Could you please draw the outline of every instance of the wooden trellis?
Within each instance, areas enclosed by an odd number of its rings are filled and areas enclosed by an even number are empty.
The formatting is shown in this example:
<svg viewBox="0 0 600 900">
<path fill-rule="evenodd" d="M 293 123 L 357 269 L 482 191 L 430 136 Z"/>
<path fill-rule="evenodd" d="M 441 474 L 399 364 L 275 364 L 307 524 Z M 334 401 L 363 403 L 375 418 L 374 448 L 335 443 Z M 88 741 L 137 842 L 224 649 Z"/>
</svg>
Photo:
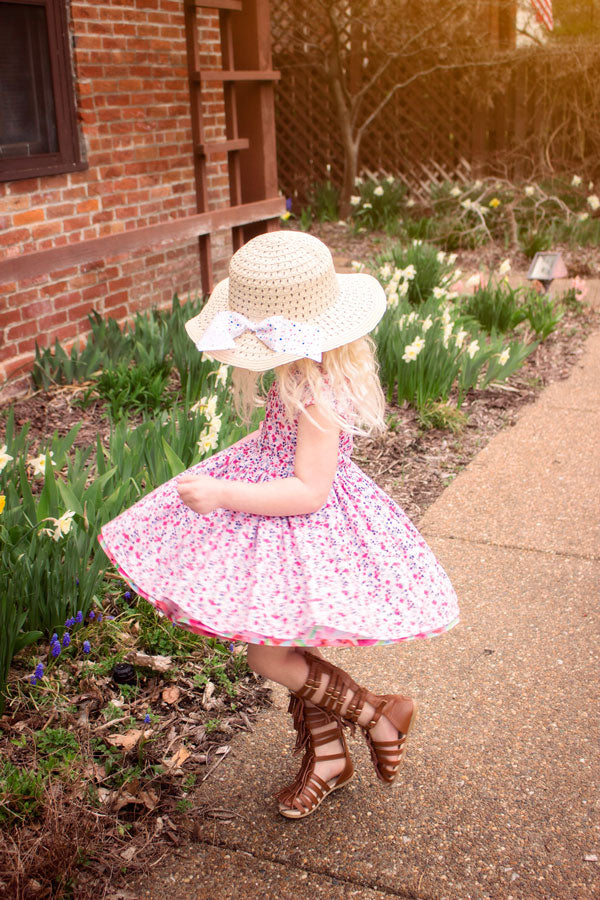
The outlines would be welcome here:
<svg viewBox="0 0 600 900">
<path fill-rule="evenodd" d="M 474 73 L 467 70 L 434 72 L 400 89 L 363 135 L 358 171 L 392 174 L 406 182 L 413 195 L 426 199 L 429 182 L 462 181 L 485 174 L 498 174 L 521 179 L 546 169 L 597 171 L 600 157 L 600 129 L 594 127 L 592 109 L 598 110 L 598 95 L 584 99 L 584 85 L 600 84 L 600 48 L 590 56 L 592 71 L 585 76 L 553 47 L 515 57 Z M 308 0 L 280 0 L 272 6 L 273 59 L 282 76 L 276 90 L 276 113 L 279 186 L 286 196 L 305 203 L 312 187 L 329 179 L 338 186 L 342 184 L 343 152 L 330 89 L 317 62 L 318 50 L 307 40 L 302 47 L 302 36 L 312 34 L 306 23 L 315 8 Z M 395 60 L 368 99 L 373 104 L 395 84 L 406 81 L 413 72 L 408 61 Z M 358 49 L 349 64 L 359 66 L 377 53 L 367 44 L 368 36 L 353 34 L 351 16 L 342 33 L 342 44 L 351 51 L 354 41 Z M 590 118 L 581 122 L 581 109 L 588 103 Z M 575 110 L 572 97 L 579 92 L 582 101 Z"/>
</svg>

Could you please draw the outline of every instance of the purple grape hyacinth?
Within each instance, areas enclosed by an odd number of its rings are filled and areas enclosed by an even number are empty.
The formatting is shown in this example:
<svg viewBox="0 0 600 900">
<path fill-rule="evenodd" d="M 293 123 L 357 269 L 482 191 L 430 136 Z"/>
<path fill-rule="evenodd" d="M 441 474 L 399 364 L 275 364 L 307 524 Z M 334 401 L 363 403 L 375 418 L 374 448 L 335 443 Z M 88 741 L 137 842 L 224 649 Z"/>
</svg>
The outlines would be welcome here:
<svg viewBox="0 0 600 900">
<path fill-rule="evenodd" d="M 89 654 L 91 649 L 91 648 L 90 644 L 88 640 L 84 640 L 83 645 L 83 651 L 85 654 Z"/>
</svg>

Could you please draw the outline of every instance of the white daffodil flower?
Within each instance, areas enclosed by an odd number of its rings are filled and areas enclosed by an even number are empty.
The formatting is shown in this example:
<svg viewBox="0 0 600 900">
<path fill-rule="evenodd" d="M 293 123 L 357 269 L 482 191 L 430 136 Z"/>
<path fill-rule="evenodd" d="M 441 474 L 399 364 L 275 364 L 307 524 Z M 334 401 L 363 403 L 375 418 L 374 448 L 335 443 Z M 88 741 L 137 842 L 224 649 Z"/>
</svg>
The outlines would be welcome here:
<svg viewBox="0 0 600 900">
<path fill-rule="evenodd" d="M 478 351 L 479 351 L 480 347 L 478 340 L 474 340 L 467 346 L 467 353 L 472 360 Z"/>
<path fill-rule="evenodd" d="M 394 176 L 391 175 L 386 177 L 386 182 L 391 185 L 394 184 L 395 179 Z"/>
<path fill-rule="evenodd" d="M 410 324 L 417 320 L 417 315 L 416 311 L 412 310 L 407 316 L 407 324 Z"/>
<path fill-rule="evenodd" d="M 592 194 L 587 197 L 587 203 L 594 212 L 600 208 L 600 199 L 596 194 Z"/>
<path fill-rule="evenodd" d="M 362 184 L 362 179 L 360 176 L 356 176 L 354 180 L 354 184 L 357 188 L 358 187 Z"/>
<path fill-rule="evenodd" d="M 588 184 L 588 189 L 589 191 L 593 190 L 594 186 L 594 182 L 592 181 L 591 180 Z"/>
<path fill-rule="evenodd" d="M 204 453 L 216 449 L 218 442 L 218 436 L 208 430 L 203 432 L 197 443 L 198 449 Z"/>
<path fill-rule="evenodd" d="M 421 351 L 422 347 L 414 342 L 406 346 L 402 357 L 403 361 L 408 363 L 415 360 Z"/>
<path fill-rule="evenodd" d="M 374 196 L 383 196 L 384 192 L 384 188 L 380 185 L 378 185 L 374 190 L 373 192 Z"/>
<path fill-rule="evenodd" d="M 413 239 L 412 245 L 415 247 L 420 246 L 424 243 L 423 242 L 421 239 Z"/>
<path fill-rule="evenodd" d="M 402 297 L 406 297 L 408 293 L 409 286 L 409 282 L 407 281 L 403 281 L 398 287 L 398 295 Z"/>
<path fill-rule="evenodd" d="M 446 256 L 444 251 L 440 250 L 436 255 L 436 259 L 438 263 L 443 264 L 445 261 Z"/>
<path fill-rule="evenodd" d="M 448 255 L 447 261 L 450 266 L 454 265 L 457 259 L 457 255 L 456 253 L 452 253 Z M 459 272 L 460 274 L 460 270 L 456 270 Z"/>
<path fill-rule="evenodd" d="M 399 297 L 397 292 L 391 292 L 387 294 L 387 303 L 388 307 L 393 308 L 398 307 Z"/>
<path fill-rule="evenodd" d="M 526 196 L 533 196 L 535 192 L 535 188 L 531 185 L 527 185 L 525 188 L 524 192 Z"/>
<path fill-rule="evenodd" d="M 351 267 L 353 272 L 358 273 L 362 271 L 364 267 L 363 263 L 360 261 L 356 260 L 352 260 L 351 263 Z"/>
<path fill-rule="evenodd" d="M 224 388 L 227 383 L 228 374 L 229 370 L 229 366 L 225 364 L 221 364 L 216 374 L 216 383 L 221 384 Z"/>
<path fill-rule="evenodd" d="M 406 204 L 407 208 L 411 208 L 415 206 L 415 200 L 412 198 L 408 198 L 406 202 Z"/>
<path fill-rule="evenodd" d="M 398 320 L 397 325 L 399 330 L 403 330 L 405 322 L 406 316 L 403 314 Z"/>
<path fill-rule="evenodd" d="M 44 476 L 45 474 L 47 455 L 49 458 L 52 466 L 56 465 L 53 460 L 53 451 L 49 451 L 49 454 L 41 454 L 33 459 L 28 460 L 28 464 L 31 468 L 34 476 Z"/>
<path fill-rule="evenodd" d="M 504 275 L 508 273 L 511 269 L 511 264 L 510 259 L 506 258 L 501 264 L 498 271 L 499 275 Z"/>
<path fill-rule="evenodd" d="M 405 269 L 401 270 L 401 276 L 404 280 L 409 281 L 413 280 L 416 274 L 416 269 L 413 264 L 409 264 Z"/>
<path fill-rule="evenodd" d="M 444 326 L 448 326 L 451 322 L 451 318 L 449 309 L 446 307 L 442 310 L 441 320 Z"/>
<path fill-rule="evenodd" d="M 453 197 L 457 197 L 460 196 L 462 192 L 458 186 L 454 186 L 450 191 L 450 195 Z"/>
<path fill-rule="evenodd" d="M 0 474 L 5 467 L 14 457 L 7 453 L 7 446 L 5 443 L 0 449 Z"/>
<path fill-rule="evenodd" d="M 501 366 L 505 365 L 508 361 L 510 357 L 510 348 L 505 348 L 500 354 L 498 358 Z"/>
<path fill-rule="evenodd" d="M 363 204 L 363 208 L 366 209 L 372 209 L 372 204 L 368 201 L 367 201 Z"/>
<path fill-rule="evenodd" d="M 436 299 L 440 300 L 444 300 L 448 297 L 448 293 L 447 289 L 442 287 L 437 286 L 433 288 L 433 295 Z"/>
<path fill-rule="evenodd" d="M 72 526 L 72 520 L 76 513 L 72 510 L 68 510 L 56 520 L 56 531 L 61 536 L 67 535 L 70 531 Z M 56 541 L 59 538 L 55 537 Z"/>
<path fill-rule="evenodd" d="M 466 330 L 459 329 L 455 336 L 455 342 L 458 349 L 461 349 L 464 343 L 464 341 L 468 334 Z"/>
<path fill-rule="evenodd" d="M 448 348 L 449 341 L 453 331 L 453 322 L 448 322 L 444 328 L 443 337 L 442 341 L 445 348 Z"/>
<path fill-rule="evenodd" d="M 425 333 L 432 327 L 433 323 L 433 321 L 431 315 L 429 315 L 423 320 L 422 324 L 422 328 L 424 333 Z"/>
<path fill-rule="evenodd" d="M 585 212 L 582 212 L 578 214 L 578 221 L 583 222 L 589 219 L 589 213 Z"/>
<path fill-rule="evenodd" d="M 468 198 L 463 201 L 461 201 L 461 206 L 466 210 L 470 210 L 474 207 L 473 201 L 469 198 Z"/>
<path fill-rule="evenodd" d="M 582 178 L 578 175 L 574 174 L 572 178 L 571 183 L 572 187 L 577 187 L 581 185 L 582 183 Z"/>
<path fill-rule="evenodd" d="M 391 277 L 392 273 L 391 265 L 389 263 L 385 263 L 384 265 L 379 268 L 379 275 L 383 278 L 387 279 Z"/>
<path fill-rule="evenodd" d="M 466 282 L 466 287 L 471 288 L 480 285 L 480 274 L 476 273 L 469 277 Z"/>
<path fill-rule="evenodd" d="M 353 206 L 357 206 L 359 205 L 361 201 L 361 197 L 356 195 L 352 195 L 350 198 L 350 204 Z"/>
<path fill-rule="evenodd" d="M 416 336 L 413 341 L 413 346 L 416 348 L 418 352 L 422 352 L 421 351 L 425 345 L 425 341 L 422 337 L 418 336 Z"/>
<path fill-rule="evenodd" d="M 480 189 L 483 185 L 483 184 L 482 180 L 479 179 L 475 181 L 473 186 L 476 190 Z"/>
</svg>

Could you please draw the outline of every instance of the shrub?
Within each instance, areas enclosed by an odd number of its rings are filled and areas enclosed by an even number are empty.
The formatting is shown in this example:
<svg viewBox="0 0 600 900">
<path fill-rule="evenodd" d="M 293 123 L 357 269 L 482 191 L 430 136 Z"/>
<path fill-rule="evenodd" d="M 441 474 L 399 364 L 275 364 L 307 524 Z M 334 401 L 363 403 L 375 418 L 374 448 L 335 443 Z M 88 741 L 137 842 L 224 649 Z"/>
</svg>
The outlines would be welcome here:
<svg viewBox="0 0 600 900">
<path fill-rule="evenodd" d="M 406 192 L 406 186 L 400 181 L 392 176 L 376 178 L 372 176 L 357 180 L 357 193 L 351 198 L 353 222 L 357 228 L 372 230 L 384 230 L 391 231 L 397 229 L 403 200 Z"/>
</svg>

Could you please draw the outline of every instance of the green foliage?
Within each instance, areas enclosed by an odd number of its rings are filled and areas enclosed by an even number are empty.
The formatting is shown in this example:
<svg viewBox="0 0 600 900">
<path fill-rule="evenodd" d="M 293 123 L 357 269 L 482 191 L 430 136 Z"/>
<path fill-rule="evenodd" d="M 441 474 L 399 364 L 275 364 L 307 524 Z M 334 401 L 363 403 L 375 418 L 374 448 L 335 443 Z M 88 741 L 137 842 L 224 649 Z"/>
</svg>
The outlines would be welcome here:
<svg viewBox="0 0 600 900">
<path fill-rule="evenodd" d="M 14 765 L 9 759 L 2 759 L 0 763 L 0 825 L 7 826 L 35 819 L 41 810 L 44 785 L 43 774 L 39 771 L 34 771 Z"/>
<path fill-rule="evenodd" d="M 391 249 L 376 257 L 373 271 L 385 287 L 388 298 L 405 298 L 411 306 L 418 307 L 436 294 L 439 298 L 448 297 L 455 275 L 454 264 L 456 257 L 439 251 L 435 246 L 416 240 L 406 247 L 401 244 L 394 245 Z"/>
<path fill-rule="evenodd" d="M 461 298 L 461 307 L 463 314 L 474 320 L 489 334 L 493 332 L 505 333 L 511 331 L 528 316 L 522 305 L 520 298 L 533 292 L 520 288 L 512 289 L 506 280 L 495 282 L 491 280 L 484 286 L 480 286 L 472 295 Z"/>
<path fill-rule="evenodd" d="M 110 415 L 113 419 L 132 413 L 143 412 L 156 412 L 170 403 L 170 397 L 166 392 L 170 374 L 170 366 L 164 362 L 150 368 L 144 364 L 117 363 L 114 367 L 103 370 L 92 389 L 86 392 L 83 401 L 83 407 L 98 398 L 108 403 Z"/>
<path fill-rule="evenodd" d="M 564 315 L 564 310 L 560 309 L 558 304 L 552 298 L 532 292 L 524 308 L 525 315 L 538 339 L 545 340 L 556 328 Z"/>
<path fill-rule="evenodd" d="M 337 221 L 339 218 L 339 209 L 340 195 L 339 188 L 334 185 L 329 179 L 321 184 L 317 184 L 312 190 L 308 197 L 308 202 L 312 217 L 321 222 L 330 221 Z"/>
<path fill-rule="evenodd" d="M 351 198 L 352 210 L 352 218 L 356 227 L 371 230 L 383 230 L 392 231 L 397 229 L 400 212 L 407 187 L 401 181 L 390 176 L 379 178 L 370 177 L 357 183 L 357 194 Z"/>
<path fill-rule="evenodd" d="M 419 411 L 419 421 L 423 428 L 427 430 L 431 429 L 448 430 L 455 434 L 459 434 L 463 429 L 467 421 L 466 415 L 459 409 L 448 402 L 444 403 L 428 400 Z"/>
</svg>

